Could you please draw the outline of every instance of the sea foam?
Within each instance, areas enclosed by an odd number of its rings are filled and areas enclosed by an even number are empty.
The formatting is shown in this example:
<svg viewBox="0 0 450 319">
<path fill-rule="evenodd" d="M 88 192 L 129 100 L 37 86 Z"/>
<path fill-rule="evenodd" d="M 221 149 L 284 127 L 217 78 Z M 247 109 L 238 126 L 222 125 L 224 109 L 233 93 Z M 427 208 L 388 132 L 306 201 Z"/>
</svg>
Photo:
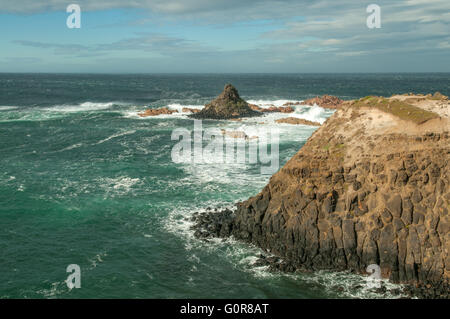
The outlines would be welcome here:
<svg viewBox="0 0 450 319">
<path fill-rule="evenodd" d="M 18 108 L 19 107 L 13 106 L 0 106 L 0 111 L 5 111 L 14 110 Z"/>
<path fill-rule="evenodd" d="M 73 105 L 69 104 L 57 105 L 46 108 L 43 108 L 43 110 L 55 112 L 87 112 L 92 111 L 105 110 L 110 108 L 116 105 L 127 105 L 119 102 L 108 102 L 104 103 L 88 102 L 84 102 L 84 103 Z"/>
</svg>

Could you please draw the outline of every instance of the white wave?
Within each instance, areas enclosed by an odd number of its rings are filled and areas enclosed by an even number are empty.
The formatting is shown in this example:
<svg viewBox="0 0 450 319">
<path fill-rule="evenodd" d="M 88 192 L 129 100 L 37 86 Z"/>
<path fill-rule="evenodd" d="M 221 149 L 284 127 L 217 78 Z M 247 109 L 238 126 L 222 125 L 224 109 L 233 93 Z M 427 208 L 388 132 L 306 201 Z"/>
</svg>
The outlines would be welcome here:
<svg viewBox="0 0 450 319">
<path fill-rule="evenodd" d="M 75 144 L 74 144 L 60 150 L 52 152 L 50 153 L 55 153 L 62 152 L 78 148 L 82 146 L 84 144 L 82 143 L 77 143 Z"/>
<path fill-rule="evenodd" d="M 311 107 L 297 108 L 296 110 L 292 115 L 293 117 L 297 117 L 311 121 L 318 122 L 322 124 L 326 121 L 327 118 L 333 114 L 334 110 L 328 110 L 323 108 L 316 105 L 315 105 Z"/>
<path fill-rule="evenodd" d="M 52 283 L 51 284 L 50 288 L 46 289 L 43 289 L 36 291 L 36 293 L 42 295 L 46 298 L 50 299 L 57 298 L 57 296 L 61 295 L 70 291 L 65 281 L 60 281 Z"/>
<path fill-rule="evenodd" d="M 248 103 L 257 105 L 262 108 L 268 108 L 274 106 L 279 107 L 283 106 L 287 103 L 294 103 L 303 102 L 299 100 L 290 100 L 280 99 L 278 100 L 247 100 Z"/>
<path fill-rule="evenodd" d="M 221 185 L 234 184 L 238 190 L 241 187 L 245 188 L 249 185 L 258 185 L 262 187 L 268 180 L 270 176 L 259 174 L 246 174 L 251 170 L 276 165 L 275 158 L 269 153 L 270 161 L 266 163 L 261 163 L 259 154 L 256 163 L 250 163 L 250 147 L 256 147 L 257 153 L 261 147 L 265 147 L 264 141 L 269 145 L 276 141 L 276 134 L 281 144 L 290 141 L 300 143 L 304 143 L 317 127 L 310 126 L 294 125 L 285 126 L 275 123 L 275 119 L 287 116 L 280 114 L 277 115 L 272 113 L 262 118 L 252 118 L 244 119 L 240 122 L 232 121 L 223 121 L 219 123 L 209 124 L 206 120 L 201 124 L 204 131 L 211 129 L 217 129 L 219 134 L 219 138 L 223 138 L 223 153 L 221 158 L 217 157 L 217 153 L 213 152 L 208 152 L 204 147 L 201 159 L 196 161 L 195 149 L 192 149 L 190 161 L 180 164 L 181 169 L 184 170 L 191 180 L 198 184 L 204 185 L 205 188 L 215 188 L 220 189 Z M 234 155 L 235 161 L 231 163 L 228 159 L 231 154 L 225 145 L 230 142 L 239 147 L 245 157 L 240 157 L 236 158 L 236 153 L 241 154 L 241 152 L 234 148 Z M 241 138 L 224 137 L 219 133 L 221 129 L 230 132 L 242 132 L 250 138 L 249 140 Z M 193 126 L 187 128 L 191 133 L 191 139 Z M 264 120 L 264 124 L 260 123 Z"/>
<path fill-rule="evenodd" d="M 79 104 L 75 105 L 65 104 L 61 105 L 57 105 L 46 108 L 42 108 L 43 110 L 55 112 L 83 112 L 94 111 L 105 110 L 110 108 L 115 105 L 124 105 L 123 103 L 117 102 L 95 103 L 97 102 L 86 102 Z"/>
<path fill-rule="evenodd" d="M 277 120 L 282 118 L 289 117 L 294 117 L 316 122 L 323 124 L 326 120 L 329 117 L 333 114 L 334 110 L 325 109 L 316 105 L 313 106 L 293 105 L 294 111 L 293 113 L 267 113 L 265 121 L 273 124 Z"/>
<path fill-rule="evenodd" d="M 185 249 L 190 252 L 190 256 L 187 260 L 194 265 L 203 263 L 196 252 L 198 250 L 202 250 L 214 255 L 218 255 L 225 258 L 227 262 L 231 263 L 238 271 L 242 271 L 250 274 L 256 279 L 263 280 L 269 278 L 290 280 L 297 283 L 302 286 L 306 285 L 311 289 L 316 289 L 321 293 L 325 292 L 331 298 L 341 297 L 354 298 L 388 299 L 406 297 L 401 288 L 405 286 L 391 283 L 387 280 L 382 280 L 375 285 L 371 282 L 368 276 L 346 272 L 323 271 L 287 273 L 269 271 L 269 266 L 260 266 L 254 265 L 262 252 L 267 256 L 273 256 L 255 246 L 246 244 L 231 238 L 224 239 L 214 238 L 204 241 L 195 237 L 191 228 L 193 224 L 191 218 L 194 211 L 203 212 L 207 210 L 205 208 L 195 209 L 187 207 L 179 207 L 170 213 L 164 225 L 164 228 L 175 235 L 183 238 Z M 204 207 L 226 207 L 223 203 L 211 201 L 212 202 L 205 203 Z M 382 290 L 377 290 L 378 286 L 385 288 Z M 229 204 L 227 208 L 233 208 Z"/>
<path fill-rule="evenodd" d="M 101 179 L 99 182 L 100 187 L 106 190 L 106 195 L 114 197 L 114 195 L 123 195 L 127 194 L 131 192 L 134 186 L 142 181 L 138 178 L 131 178 L 127 176 L 121 176 L 116 178 L 109 178 Z"/>
<path fill-rule="evenodd" d="M 37 109 L 29 109 L 27 110 L 12 110 L 14 111 L 9 113 L 5 112 L 4 115 L 8 114 L 6 118 L 0 119 L 0 122 L 6 122 L 29 121 L 42 121 L 55 119 L 63 117 L 65 113 L 60 113 L 44 111 Z"/>
<path fill-rule="evenodd" d="M 17 109 L 19 107 L 13 106 L 0 106 L 0 111 L 4 111 L 13 110 Z"/>
<path fill-rule="evenodd" d="M 121 177 L 121 178 L 117 180 L 113 180 L 114 182 L 113 188 L 116 189 L 121 189 L 128 190 L 134 185 L 140 181 L 140 179 L 138 178 Z"/>
<path fill-rule="evenodd" d="M 100 252 L 93 257 L 88 259 L 88 261 L 90 264 L 91 265 L 89 269 L 88 267 L 88 270 L 92 270 L 92 269 L 96 268 L 99 263 L 103 263 L 103 258 L 108 256 L 107 252 Z"/>
<path fill-rule="evenodd" d="M 307 274 L 301 273 L 293 278 L 314 285 L 318 285 L 326 290 L 329 294 L 335 294 L 338 292 L 345 297 L 367 299 L 392 299 L 406 297 L 408 296 L 402 292 L 404 285 L 391 283 L 386 279 L 377 280 L 376 284 L 369 276 L 351 273 L 349 271 L 335 272 L 322 270 Z M 383 286 L 383 290 L 377 290 Z"/>
<path fill-rule="evenodd" d="M 142 112 L 142 110 L 137 111 L 135 110 L 123 110 L 119 113 L 121 113 L 122 117 L 132 119 L 146 119 L 140 116 L 137 114 Z"/>
<path fill-rule="evenodd" d="M 57 119 L 65 117 L 72 113 L 104 111 L 118 106 L 122 109 L 125 107 L 133 107 L 129 104 L 121 102 L 108 102 L 104 103 L 88 102 L 77 104 L 69 104 L 55 105 L 47 107 L 37 107 L 18 109 L 18 107 L 10 106 L 0 106 L 0 111 L 5 111 L 10 110 L 15 112 L 6 113 L 3 115 L 4 119 L 0 119 L 0 122 L 32 121 L 41 121 Z"/>
<path fill-rule="evenodd" d="M 159 114 L 161 115 L 142 117 L 138 114 L 144 112 L 143 108 L 142 110 L 133 110 L 123 111 L 122 113 L 124 117 L 136 119 L 157 119 L 178 118 L 182 118 L 186 119 L 193 112 L 183 112 L 183 108 L 199 109 L 200 111 L 205 105 L 192 105 L 186 104 L 186 105 L 175 103 L 164 106 L 171 110 L 176 110 L 177 112 L 170 114 Z"/>
<path fill-rule="evenodd" d="M 172 110 L 177 110 L 179 114 L 189 114 L 192 112 L 183 112 L 182 109 L 185 108 L 196 109 L 200 110 L 205 106 L 203 105 L 184 105 L 176 103 L 172 104 L 167 105 L 168 108 Z M 172 114 L 176 114 L 178 113 L 174 113 Z"/>
<path fill-rule="evenodd" d="M 104 139 L 99 141 L 100 142 L 95 143 L 95 145 L 101 144 L 115 138 L 126 135 L 134 134 L 137 131 L 135 130 L 130 130 L 128 131 L 122 132 L 115 134 L 112 135 Z"/>
</svg>

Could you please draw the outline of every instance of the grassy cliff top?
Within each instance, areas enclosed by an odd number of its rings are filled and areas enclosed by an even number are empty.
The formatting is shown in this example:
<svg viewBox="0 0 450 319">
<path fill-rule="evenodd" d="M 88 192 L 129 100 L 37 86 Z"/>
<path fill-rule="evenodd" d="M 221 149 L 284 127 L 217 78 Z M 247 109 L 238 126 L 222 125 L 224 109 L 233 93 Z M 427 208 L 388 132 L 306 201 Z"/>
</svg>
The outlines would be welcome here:
<svg viewBox="0 0 450 319">
<path fill-rule="evenodd" d="M 354 107 L 373 107 L 378 109 L 384 112 L 392 114 L 398 117 L 403 120 L 411 121 L 417 124 L 421 124 L 427 121 L 435 118 L 439 118 L 439 114 L 417 107 L 400 100 L 394 99 L 388 99 L 383 97 L 369 96 L 354 101 L 350 104 Z"/>
</svg>

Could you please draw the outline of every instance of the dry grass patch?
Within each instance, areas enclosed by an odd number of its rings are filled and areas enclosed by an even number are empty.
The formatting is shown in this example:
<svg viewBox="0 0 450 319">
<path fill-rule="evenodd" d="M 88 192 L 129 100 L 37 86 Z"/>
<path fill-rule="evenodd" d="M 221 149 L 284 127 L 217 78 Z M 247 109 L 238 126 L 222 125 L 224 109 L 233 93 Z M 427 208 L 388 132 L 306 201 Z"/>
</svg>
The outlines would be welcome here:
<svg viewBox="0 0 450 319">
<path fill-rule="evenodd" d="M 433 112 L 429 111 L 423 109 L 398 100 L 391 100 L 381 97 L 372 96 L 368 96 L 354 102 L 352 105 L 354 107 L 373 107 L 378 109 L 384 112 L 392 114 L 398 117 L 403 120 L 411 121 L 417 124 L 421 124 L 427 121 L 435 118 L 439 118 L 439 115 Z"/>
</svg>

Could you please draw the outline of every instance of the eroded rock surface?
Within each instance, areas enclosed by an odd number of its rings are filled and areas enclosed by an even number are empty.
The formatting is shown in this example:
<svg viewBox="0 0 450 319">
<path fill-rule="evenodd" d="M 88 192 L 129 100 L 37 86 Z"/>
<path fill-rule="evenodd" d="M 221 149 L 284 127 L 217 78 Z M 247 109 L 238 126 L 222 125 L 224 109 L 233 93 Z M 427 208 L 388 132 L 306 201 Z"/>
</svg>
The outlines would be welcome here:
<svg viewBox="0 0 450 319">
<path fill-rule="evenodd" d="M 200 109 L 199 109 L 184 107 L 183 109 L 182 107 L 182 112 L 189 113 L 196 113 L 200 112 Z"/>
<path fill-rule="evenodd" d="M 321 97 L 317 97 L 309 99 L 299 103 L 301 105 L 313 105 L 315 104 L 321 107 L 331 109 L 336 109 L 340 107 L 344 101 L 338 98 L 338 97 L 328 95 L 324 95 Z"/>
<path fill-rule="evenodd" d="M 143 112 L 137 114 L 141 117 L 158 116 L 156 115 L 167 114 L 178 113 L 178 111 L 176 110 L 171 110 L 166 107 L 162 107 L 164 108 L 152 109 L 148 109 Z"/>
<path fill-rule="evenodd" d="M 410 284 L 410 290 L 421 297 L 449 298 L 450 256 L 450 219 L 449 215 L 450 193 L 450 174 L 448 162 L 450 157 L 449 119 L 442 115 L 420 124 L 398 117 L 374 107 L 353 107 L 351 103 L 345 103 L 310 138 L 297 154 L 293 156 L 279 172 L 272 176 L 268 185 L 257 195 L 240 204 L 235 211 L 205 214 L 196 225 L 198 237 L 218 236 L 223 237 L 231 236 L 256 245 L 285 261 L 283 270 L 301 269 L 316 270 L 322 269 L 341 270 L 351 270 L 358 273 L 365 273 L 367 265 L 376 264 L 381 267 L 382 276 L 394 282 Z"/>
<path fill-rule="evenodd" d="M 249 104 L 250 108 L 253 110 L 258 111 L 264 113 L 272 113 L 276 112 L 281 113 L 292 113 L 296 110 L 290 106 L 283 106 L 281 107 L 271 106 L 267 108 L 263 108 L 253 104 Z"/>
<path fill-rule="evenodd" d="M 279 119 L 275 121 L 277 123 L 281 123 L 297 125 L 304 125 L 314 126 L 318 126 L 322 125 L 318 122 L 311 121 L 299 118 L 293 117 L 289 117 L 285 118 Z"/>
</svg>

